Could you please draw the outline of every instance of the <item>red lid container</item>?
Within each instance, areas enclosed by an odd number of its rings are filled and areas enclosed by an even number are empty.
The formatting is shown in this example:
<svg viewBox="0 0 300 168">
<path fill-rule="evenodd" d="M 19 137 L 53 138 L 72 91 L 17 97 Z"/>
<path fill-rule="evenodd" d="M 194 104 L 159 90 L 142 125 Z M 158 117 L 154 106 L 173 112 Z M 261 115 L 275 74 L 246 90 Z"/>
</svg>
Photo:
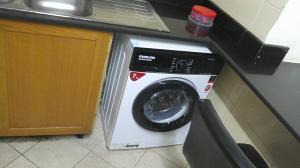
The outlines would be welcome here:
<svg viewBox="0 0 300 168">
<path fill-rule="evenodd" d="M 194 5 L 192 9 L 191 15 L 190 15 L 192 19 L 203 24 L 212 25 L 215 18 L 216 18 L 217 14 L 216 12 L 206 7 L 199 5 Z"/>
<path fill-rule="evenodd" d="M 192 34 L 192 35 L 199 36 L 204 36 L 208 34 L 209 30 L 213 25 L 214 19 L 216 18 L 217 14 L 216 12 L 206 7 L 199 5 L 194 5 L 192 9 L 191 14 L 189 15 L 186 27 L 186 30 Z"/>
<path fill-rule="evenodd" d="M 214 11 L 206 7 L 199 5 L 194 5 L 192 9 L 192 11 L 205 17 L 207 17 L 213 20 L 214 20 L 217 15 L 218 14 Z"/>
</svg>

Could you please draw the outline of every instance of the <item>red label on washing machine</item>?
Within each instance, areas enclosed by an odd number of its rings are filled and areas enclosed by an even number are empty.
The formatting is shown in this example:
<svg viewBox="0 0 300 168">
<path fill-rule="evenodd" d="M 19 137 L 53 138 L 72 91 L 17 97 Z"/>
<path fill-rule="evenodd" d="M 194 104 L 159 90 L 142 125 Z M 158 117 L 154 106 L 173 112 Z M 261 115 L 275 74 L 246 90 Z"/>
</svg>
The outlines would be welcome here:
<svg viewBox="0 0 300 168">
<path fill-rule="evenodd" d="M 212 86 L 211 85 L 207 85 L 205 88 L 205 92 L 208 92 L 211 88 Z"/>
<path fill-rule="evenodd" d="M 136 81 L 143 77 L 144 75 L 145 77 L 145 73 L 141 72 L 130 72 L 130 78 L 132 81 Z"/>
</svg>

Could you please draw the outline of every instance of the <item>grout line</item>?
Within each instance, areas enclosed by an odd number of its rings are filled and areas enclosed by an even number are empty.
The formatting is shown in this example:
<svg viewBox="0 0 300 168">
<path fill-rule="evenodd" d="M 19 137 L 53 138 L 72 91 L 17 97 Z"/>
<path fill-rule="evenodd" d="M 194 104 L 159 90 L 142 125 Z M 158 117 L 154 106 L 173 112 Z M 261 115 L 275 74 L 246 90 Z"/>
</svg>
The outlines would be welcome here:
<svg viewBox="0 0 300 168">
<path fill-rule="evenodd" d="M 116 168 L 113 164 L 106 160 L 102 157 L 93 151 L 91 151 L 94 155 L 95 153 L 95 155 L 103 160 L 114 168 Z"/>
<path fill-rule="evenodd" d="M 90 151 L 81 159 L 73 166 L 72 167 L 72 168 L 76 167 L 79 163 L 87 157 L 91 152 Z"/>
<path fill-rule="evenodd" d="M 23 154 L 11 145 L 9 143 L 5 143 L 12 148 L 21 155 Z"/>
<path fill-rule="evenodd" d="M 4 142 L 15 150 L 22 155 L 23 155 L 24 152 L 25 153 L 33 147 L 38 144 L 41 140 L 39 139 L 40 140 L 36 141 L 37 142 L 22 153 L 20 151 L 13 146 L 8 143 L 12 143 L 15 141 L 8 142 Z M 21 137 L 13 137 L 16 138 L 23 138 Z M 22 143 L 24 142 L 19 142 Z"/>
<path fill-rule="evenodd" d="M 261 14 L 264 4 L 266 0 L 262 0 L 262 1 L 257 12 L 254 17 L 252 21 L 249 26 L 249 30 L 252 29 L 257 20 L 259 15 Z M 254 34 L 253 31 L 252 33 Z"/>
<path fill-rule="evenodd" d="M 283 11 L 286 6 L 288 2 L 287 1 L 283 7 L 279 7 L 272 3 L 272 1 L 268 0 L 266 0 L 266 4 L 267 3 L 272 6 L 272 7 L 277 9 L 278 10 L 279 10 Z"/>
<path fill-rule="evenodd" d="M 22 153 L 22 156 L 34 165 L 38 168 L 40 167 L 37 165 L 31 160 L 24 155 Z"/>
<path fill-rule="evenodd" d="M 2 168 L 4 168 L 8 167 L 8 166 L 22 156 L 23 155 L 19 155 L 19 156 L 8 163 Z"/>
<path fill-rule="evenodd" d="M 145 149 L 144 153 L 141 155 L 141 156 L 136 162 L 133 167 L 134 168 L 135 168 L 140 161 L 144 156 L 147 151 L 148 150 L 150 149 Z"/>
<path fill-rule="evenodd" d="M 92 151 L 85 146 L 86 145 L 81 144 L 80 140 L 78 139 L 76 139 L 76 142 L 81 146 L 88 150 L 90 152 Z M 97 145 L 96 144 L 96 146 L 97 146 Z"/>
<path fill-rule="evenodd" d="M 39 139 L 38 142 L 33 145 L 22 153 L 22 155 L 23 155 L 35 146 L 41 142 L 41 139 Z"/>
<path fill-rule="evenodd" d="M 234 15 L 235 16 L 238 5 L 240 2 L 240 0 L 236 0 L 236 2 L 232 11 L 232 16 L 234 19 Z M 230 14 L 229 13 L 229 15 L 230 15 Z"/>
<path fill-rule="evenodd" d="M 175 163 L 164 156 L 157 152 L 151 148 L 149 149 L 151 150 L 163 158 L 167 160 L 173 164 L 177 167 L 179 168 L 180 166 Z M 178 146 L 177 145 L 173 145 L 174 148 L 174 146 Z M 164 148 L 162 147 L 157 147 L 160 148 Z M 173 146 L 169 146 L 170 147 L 172 147 Z M 185 167 L 186 167 L 186 166 L 185 165 Z M 167 146 L 167 147 L 168 147 L 168 146 Z"/>
<path fill-rule="evenodd" d="M 4 168 L 8 166 L 13 162 L 15 161 L 22 156 L 24 157 L 32 163 L 39 168 L 39 167 L 26 157 L 24 154 L 37 144 L 41 141 L 37 142 L 37 143 L 33 145 L 28 149 L 22 153 L 14 147 L 13 146 L 8 143 L 10 142 L 6 142 L 7 145 L 9 146 L 15 151 L 20 154 L 19 156 L 10 162 L 6 165 L 5 164 Z"/>
</svg>

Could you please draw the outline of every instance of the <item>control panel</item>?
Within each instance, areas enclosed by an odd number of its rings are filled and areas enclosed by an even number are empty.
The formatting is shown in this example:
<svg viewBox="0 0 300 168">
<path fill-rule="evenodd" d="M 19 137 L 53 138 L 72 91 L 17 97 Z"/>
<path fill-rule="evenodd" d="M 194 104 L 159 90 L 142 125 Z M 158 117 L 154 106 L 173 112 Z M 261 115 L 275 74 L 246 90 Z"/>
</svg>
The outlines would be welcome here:
<svg viewBox="0 0 300 168">
<path fill-rule="evenodd" d="M 194 62 L 194 59 L 187 59 L 173 58 L 171 65 L 169 70 L 171 70 L 168 72 L 179 72 L 190 73 Z"/>
<path fill-rule="evenodd" d="M 165 50 L 158 49 L 138 48 L 134 48 L 133 55 L 131 61 L 130 67 L 128 68 L 132 71 L 151 72 L 179 73 L 177 74 L 219 74 L 220 71 L 223 65 L 223 61 L 218 55 L 210 53 L 185 52 L 181 51 Z"/>
</svg>

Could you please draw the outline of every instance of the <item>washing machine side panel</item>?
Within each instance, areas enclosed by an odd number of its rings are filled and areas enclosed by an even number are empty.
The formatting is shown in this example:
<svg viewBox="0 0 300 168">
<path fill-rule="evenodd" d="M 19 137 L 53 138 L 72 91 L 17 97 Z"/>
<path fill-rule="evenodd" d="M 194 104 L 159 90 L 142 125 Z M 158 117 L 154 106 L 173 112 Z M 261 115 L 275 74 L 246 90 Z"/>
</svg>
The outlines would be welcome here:
<svg viewBox="0 0 300 168">
<path fill-rule="evenodd" d="M 128 68 L 130 63 L 132 51 L 131 47 L 126 46 L 131 43 L 126 43 L 125 39 L 121 36 L 117 35 L 115 40 L 116 41 L 109 65 L 108 73 L 106 78 L 104 92 L 102 96 L 101 105 L 101 109 L 102 119 L 106 142 L 109 142 L 111 138 L 114 126 L 121 102 L 122 102 L 123 92 L 126 85 L 126 82 L 129 69 Z"/>
<path fill-rule="evenodd" d="M 118 36 L 115 36 L 114 43 L 113 42 L 114 47 L 112 51 L 111 52 L 110 60 L 109 61 L 109 65 L 107 70 L 107 74 L 105 78 L 104 92 L 102 93 L 101 97 L 100 110 L 103 126 L 105 137 L 106 141 L 109 134 L 107 130 L 108 126 L 108 121 L 105 119 L 110 115 L 111 111 L 107 108 L 110 108 L 108 107 L 111 102 L 111 96 L 112 92 L 115 92 L 115 89 L 114 84 L 118 77 L 115 72 L 117 71 L 116 66 L 115 68 L 116 62 L 121 62 L 119 61 L 123 58 L 122 57 L 118 57 L 120 51 L 119 51 L 121 46 L 120 39 Z"/>
<path fill-rule="evenodd" d="M 117 80 L 114 84 L 112 90 L 113 90 L 109 95 L 110 103 L 109 103 L 107 108 L 109 112 L 106 118 L 105 119 L 107 123 L 107 131 L 106 142 L 110 142 L 115 125 L 116 121 L 119 111 L 121 102 L 123 102 L 123 96 L 125 88 L 127 84 L 127 78 L 129 70 L 128 68 L 131 60 L 132 49 L 130 45 L 130 43 L 126 42 L 127 39 L 122 36 L 121 35 L 121 40 L 122 48 L 116 57 L 125 58 L 121 60 L 121 62 L 116 63 L 117 68 L 118 70 L 114 72 L 114 75 L 117 76 Z"/>
<path fill-rule="evenodd" d="M 140 92 L 152 84 L 158 82 L 156 81 L 171 79 L 179 80 L 187 83 L 193 86 L 197 91 L 202 98 L 206 98 L 208 92 L 205 92 L 204 89 L 207 85 L 210 76 L 206 75 L 181 75 L 175 74 L 153 73 L 146 73 L 143 77 L 136 81 L 132 81 L 128 75 L 128 77 L 125 89 L 123 96 L 123 100 L 121 103 L 120 108 L 111 141 L 107 146 L 111 149 L 127 149 L 126 145 L 131 145 L 134 149 L 138 143 L 139 148 L 150 147 L 155 147 L 169 145 L 182 144 L 187 134 L 189 128 L 189 124 L 176 130 L 168 132 L 155 132 L 149 131 L 143 128 L 136 123 L 133 117 L 132 112 L 132 107 L 135 99 Z"/>
</svg>

